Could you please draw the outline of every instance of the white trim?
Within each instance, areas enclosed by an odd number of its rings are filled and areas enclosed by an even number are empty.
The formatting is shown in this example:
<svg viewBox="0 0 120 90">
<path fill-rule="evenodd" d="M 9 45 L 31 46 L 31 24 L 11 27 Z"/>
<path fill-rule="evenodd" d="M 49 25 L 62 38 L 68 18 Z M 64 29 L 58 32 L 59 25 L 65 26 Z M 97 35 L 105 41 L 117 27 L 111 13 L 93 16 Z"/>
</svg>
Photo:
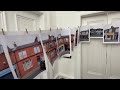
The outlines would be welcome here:
<svg viewBox="0 0 120 90">
<path fill-rule="evenodd" d="M 14 15 L 15 19 L 15 23 L 16 31 L 20 31 L 18 29 L 18 23 L 17 18 L 17 14 Z"/>
<path fill-rule="evenodd" d="M 7 31 L 7 23 L 6 22 L 5 11 L 2 12 L 3 25 L 4 31 Z"/>
</svg>

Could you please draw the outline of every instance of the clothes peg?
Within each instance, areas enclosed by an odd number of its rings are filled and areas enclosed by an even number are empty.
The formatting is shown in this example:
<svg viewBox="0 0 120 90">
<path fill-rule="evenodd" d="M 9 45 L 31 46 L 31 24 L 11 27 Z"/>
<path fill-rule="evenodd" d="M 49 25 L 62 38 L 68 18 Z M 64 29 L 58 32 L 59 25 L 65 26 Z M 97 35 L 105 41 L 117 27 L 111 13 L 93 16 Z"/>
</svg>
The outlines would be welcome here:
<svg viewBox="0 0 120 90">
<path fill-rule="evenodd" d="M 41 28 L 39 28 L 40 33 L 41 32 Z"/>
<path fill-rule="evenodd" d="M 5 33 L 2 27 L 2 32 L 4 36 L 5 34 Z"/>
<path fill-rule="evenodd" d="M 28 35 L 28 30 L 26 28 L 26 32 Z"/>
</svg>

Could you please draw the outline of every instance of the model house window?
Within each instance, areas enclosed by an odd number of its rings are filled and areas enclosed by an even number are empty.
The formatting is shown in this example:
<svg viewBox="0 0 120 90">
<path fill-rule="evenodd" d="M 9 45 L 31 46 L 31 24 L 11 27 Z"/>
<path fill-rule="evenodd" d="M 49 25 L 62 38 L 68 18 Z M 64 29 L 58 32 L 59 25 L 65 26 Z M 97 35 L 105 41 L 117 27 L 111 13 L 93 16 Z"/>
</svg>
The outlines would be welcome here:
<svg viewBox="0 0 120 90">
<path fill-rule="evenodd" d="M 19 51 L 19 56 L 20 60 L 26 58 L 27 56 L 27 55 L 26 51 L 21 51 L 20 53 Z"/>
<path fill-rule="evenodd" d="M 32 66 L 32 60 L 27 60 L 29 61 L 25 61 L 23 64 L 24 71 L 25 71 L 31 68 Z"/>
<path fill-rule="evenodd" d="M 35 54 L 40 52 L 40 48 L 38 47 L 34 47 L 34 50 Z"/>
<path fill-rule="evenodd" d="M 66 42 L 68 42 L 68 38 L 66 38 Z"/>
</svg>

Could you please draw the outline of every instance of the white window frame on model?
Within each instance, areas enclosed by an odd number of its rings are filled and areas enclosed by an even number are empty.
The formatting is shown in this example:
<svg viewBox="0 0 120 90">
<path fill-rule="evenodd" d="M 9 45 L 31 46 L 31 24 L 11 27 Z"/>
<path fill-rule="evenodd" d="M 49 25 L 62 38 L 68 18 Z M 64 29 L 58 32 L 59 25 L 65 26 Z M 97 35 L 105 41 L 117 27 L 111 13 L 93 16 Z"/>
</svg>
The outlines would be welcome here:
<svg viewBox="0 0 120 90">
<path fill-rule="evenodd" d="M 27 54 L 25 50 L 18 53 L 19 54 L 19 58 L 20 60 L 26 58 L 27 56 Z"/>
<path fill-rule="evenodd" d="M 34 47 L 34 50 L 35 54 L 39 53 L 40 51 L 39 45 L 38 47 Z"/>
<path fill-rule="evenodd" d="M 33 65 L 32 64 L 32 60 L 28 60 L 24 62 L 23 65 L 24 71 L 26 71 L 30 69 Z"/>
</svg>

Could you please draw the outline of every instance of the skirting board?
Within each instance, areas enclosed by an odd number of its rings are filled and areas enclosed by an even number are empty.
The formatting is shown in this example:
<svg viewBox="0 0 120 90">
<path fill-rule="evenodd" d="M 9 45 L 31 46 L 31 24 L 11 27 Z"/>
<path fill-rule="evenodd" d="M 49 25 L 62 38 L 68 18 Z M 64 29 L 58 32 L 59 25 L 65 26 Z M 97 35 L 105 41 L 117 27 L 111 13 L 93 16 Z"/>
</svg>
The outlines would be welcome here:
<svg viewBox="0 0 120 90">
<path fill-rule="evenodd" d="M 73 76 L 69 76 L 65 74 L 61 73 L 59 73 L 53 78 L 56 79 L 59 77 L 61 77 L 67 79 L 74 79 L 74 77 Z"/>
</svg>

